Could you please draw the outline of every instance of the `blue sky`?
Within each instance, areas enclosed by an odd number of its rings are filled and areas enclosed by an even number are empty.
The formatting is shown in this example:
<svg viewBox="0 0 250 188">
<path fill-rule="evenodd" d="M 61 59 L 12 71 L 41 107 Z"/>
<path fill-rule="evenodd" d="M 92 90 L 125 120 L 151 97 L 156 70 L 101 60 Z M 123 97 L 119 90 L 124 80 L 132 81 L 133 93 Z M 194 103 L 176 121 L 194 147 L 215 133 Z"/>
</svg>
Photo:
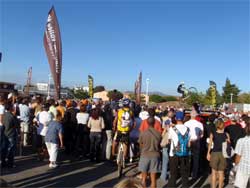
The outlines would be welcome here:
<svg viewBox="0 0 250 188">
<path fill-rule="evenodd" d="M 215 80 L 220 91 L 228 76 L 242 91 L 250 91 L 250 74 L 249 1 L 243 0 L 215 1 L 217 0 L 190 1 L 186 0 L 168 1 L 139 0 L 135 1 L 125 0 L 121 1 L 88 1 L 70 0 L 44 1 L 0 0 L 0 49 L 3 53 L 3 58 L 0 64 L 0 80 L 25 84 L 28 67 L 33 66 L 33 82 L 48 81 L 49 67 L 43 44 L 43 35 L 48 12 L 53 4 L 55 7 L 60 26 L 63 52 L 63 61 L 62 82 L 64 86 L 87 85 L 87 75 L 90 74 L 94 77 L 96 85 L 103 85 L 110 89 L 116 88 L 122 90 L 133 90 L 134 83 L 140 71 L 143 71 L 143 91 L 145 87 L 145 79 L 150 77 L 150 90 L 163 92 L 169 94 L 176 94 L 177 85 L 183 80 L 187 86 L 194 86 L 200 91 L 205 91 L 209 86 L 209 80 Z"/>
</svg>

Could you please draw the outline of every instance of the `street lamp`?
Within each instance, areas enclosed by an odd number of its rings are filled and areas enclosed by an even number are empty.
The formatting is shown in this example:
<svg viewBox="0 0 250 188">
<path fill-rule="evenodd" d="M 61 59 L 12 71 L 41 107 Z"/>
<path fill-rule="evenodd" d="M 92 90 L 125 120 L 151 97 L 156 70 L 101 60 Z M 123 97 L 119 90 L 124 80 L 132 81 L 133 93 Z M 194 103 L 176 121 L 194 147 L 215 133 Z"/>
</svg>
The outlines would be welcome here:
<svg viewBox="0 0 250 188">
<path fill-rule="evenodd" d="M 148 105 L 149 101 L 149 84 L 150 80 L 148 77 L 146 80 L 146 105 Z"/>
</svg>

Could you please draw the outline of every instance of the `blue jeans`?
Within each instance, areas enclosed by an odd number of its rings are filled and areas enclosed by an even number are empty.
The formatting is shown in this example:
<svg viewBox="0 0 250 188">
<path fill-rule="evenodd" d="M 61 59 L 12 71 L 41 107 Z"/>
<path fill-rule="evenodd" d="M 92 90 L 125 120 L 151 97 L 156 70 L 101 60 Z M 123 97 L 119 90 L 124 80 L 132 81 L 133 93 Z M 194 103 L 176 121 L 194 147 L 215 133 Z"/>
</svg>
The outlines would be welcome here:
<svg viewBox="0 0 250 188">
<path fill-rule="evenodd" d="M 11 167 L 12 165 L 13 167 L 14 162 L 14 158 L 16 150 L 16 144 L 17 140 L 16 137 L 7 137 L 6 139 L 7 145 L 6 149 L 5 149 L 3 153 L 2 151 L 2 165 L 6 165 L 6 159 L 7 157 L 8 161 L 7 165 Z"/>
<path fill-rule="evenodd" d="M 160 178 L 165 181 L 167 180 L 168 174 L 167 172 L 168 168 L 169 156 L 168 152 L 168 148 L 166 146 L 164 149 L 163 147 L 162 156 L 162 170 Z"/>
<path fill-rule="evenodd" d="M 95 157 L 98 162 L 100 159 L 100 151 L 102 140 L 102 133 L 100 132 L 90 132 L 90 156 L 91 160 L 94 160 Z"/>
</svg>

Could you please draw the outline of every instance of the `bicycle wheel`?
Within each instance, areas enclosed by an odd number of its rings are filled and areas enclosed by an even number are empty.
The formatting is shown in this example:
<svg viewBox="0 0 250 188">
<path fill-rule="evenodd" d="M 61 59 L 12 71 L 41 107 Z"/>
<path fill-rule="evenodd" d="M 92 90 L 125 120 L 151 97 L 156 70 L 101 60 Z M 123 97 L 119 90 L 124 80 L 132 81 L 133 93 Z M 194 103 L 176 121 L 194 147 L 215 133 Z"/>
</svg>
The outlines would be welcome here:
<svg viewBox="0 0 250 188">
<path fill-rule="evenodd" d="M 119 156 L 118 163 L 118 177 L 121 178 L 123 169 L 123 162 L 124 164 L 123 157 L 123 151 L 120 151 L 119 154 L 118 158 Z"/>
</svg>

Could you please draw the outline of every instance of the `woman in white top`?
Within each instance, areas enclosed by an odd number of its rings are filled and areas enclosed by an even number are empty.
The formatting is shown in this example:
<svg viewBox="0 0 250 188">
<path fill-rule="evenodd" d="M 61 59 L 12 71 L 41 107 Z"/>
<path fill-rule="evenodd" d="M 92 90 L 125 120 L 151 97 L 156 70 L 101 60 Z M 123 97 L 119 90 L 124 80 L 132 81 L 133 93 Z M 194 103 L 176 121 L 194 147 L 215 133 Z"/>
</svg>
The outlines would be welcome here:
<svg viewBox="0 0 250 188">
<path fill-rule="evenodd" d="M 85 156 L 89 153 L 89 147 L 90 143 L 89 138 L 89 130 L 87 126 L 89 118 L 89 114 L 86 111 L 86 107 L 85 105 L 81 105 L 80 108 L 80 112 L 77 113 L 76 117 L 78 126 L 77 129 L 76 134 L 77 132 L 77 140 L 76 145 L 77 151 L 77 155 L 82 154 Z"/>
<path fill-rule="evenodd" d="M 104 120 L 100 115 L 100 110 L 96 109 L 94 109 L 93 111 L 92 109 L 90 120 L 89 118 L 88 126 L 90 129 L 90 157 L 91 161 L 94 161 L 94 156 L 96 160 L 98 163 L 100 160 L 100 148 L 102 140 L 102 131 L 105 127 Z"/>
</svg>

